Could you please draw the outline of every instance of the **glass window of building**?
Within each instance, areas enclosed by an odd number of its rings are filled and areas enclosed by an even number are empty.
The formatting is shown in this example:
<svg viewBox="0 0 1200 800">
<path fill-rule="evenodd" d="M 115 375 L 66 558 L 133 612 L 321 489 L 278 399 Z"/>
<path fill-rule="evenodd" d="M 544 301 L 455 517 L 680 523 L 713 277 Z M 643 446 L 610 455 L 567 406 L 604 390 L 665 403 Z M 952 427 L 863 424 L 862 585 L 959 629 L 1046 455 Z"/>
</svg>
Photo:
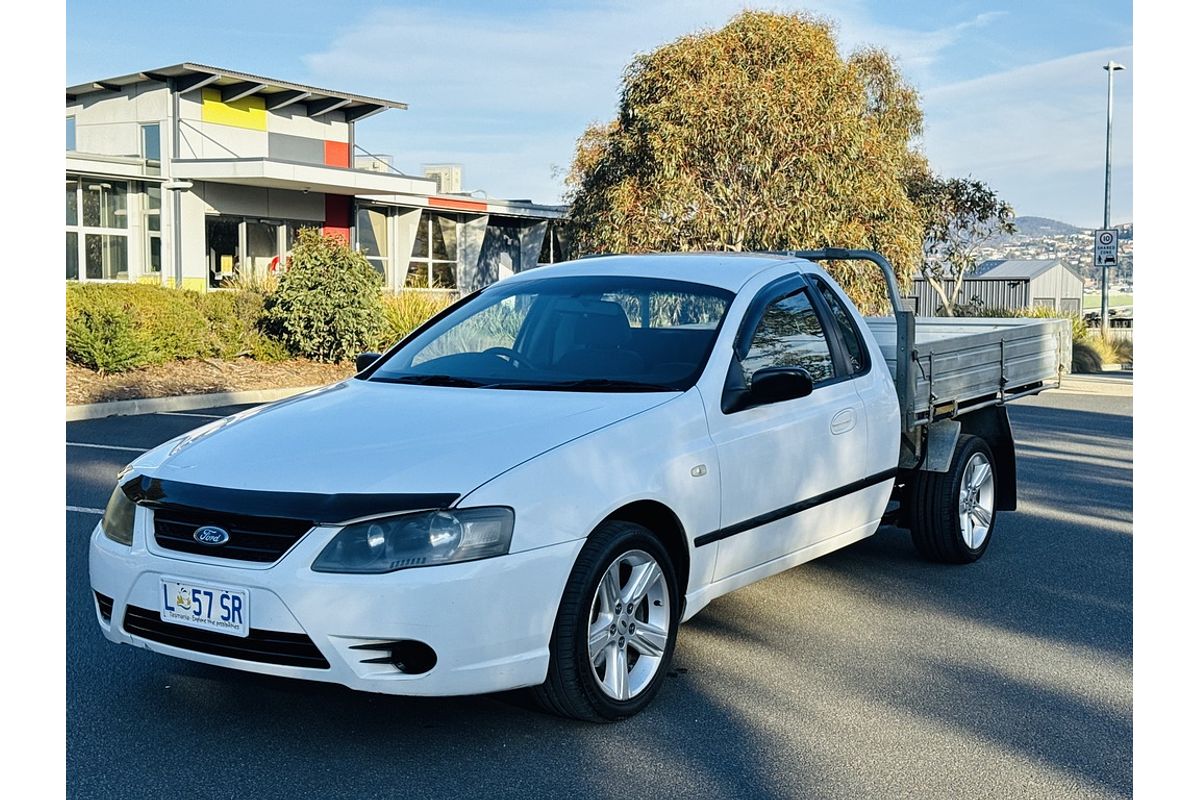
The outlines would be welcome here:
<svg viewBox="0 0 1200 800">
<path fill-rule="evenodd" d="M 538 258 L 538 264 L 550 264 L 568 260 L 565 228 L 560 223 L 550 222 L 543 238 L 541 251 Z"/>
<path fill-rule="evenodd" d="M 426 212 L 422 212 L 404 286 L 411 288 L 428 288 L 452 290 L 457 288 L 457 263 L 458 253 L 457 238 L 458 216 Z"/>
<path fill-rule="evenodd" d="M 66 117 L 66 151 L 76 151 L 76 117 L 72 115 Z"/>
<path fill-rule="evenodd" d="M 114 228 L 127 228 L 127 204 L 128 184 L 104 179 L 90 179 L 86 178 L 81 181 L 82 196 L 81 201 L 83 225 L 87 227 Z"/>
<path fill-rule="evenodd" d="M 96 234 L 86 233 L 84 237 L 86 276 L 89 280 L 104 280 L 108 281 L 128 279 L 128 237 L 124 235 Z"/>
<path fill-rule="evenodd" d="M 66 225 L 71 226 L 78 225 L 78 201 L 79 179 L 68 177 L 66 180 Z"/>
<path fill-rule="evenodd" d="M 247 258 L 253 275 L 257 278 L 263 278 L 276 268 L 279 260 L 279 233 L 280 223 L 267 221 L 249 220 L 245 223 Z"/>
<path fill-rule="evenodd" d="M 145 213 L 147 237 L 147 256 L 145 264 L 146 271 L 153 273 L 161 273 L 162 265 L 161 217 L 162 195 L 161 187 L 155 184 L 145 184 Z"/>
<path fill-rule="evenodd" d="M 79 276 L 79 254 L 78 250 L 79 244 L 77 231 L 68 230 L 66 234 L 66 280 L 78 280 Z"/>
<path fill-rule="evenodd" d="M 357 214 L 356 229 L 359 250 L 363 253 L 374 268 L 382 275 L 386 275 L 386 267 L 388 252 L 388 216 L 384 209 L 368 207 L 359 207 Z"/>
<path fill-rule="evenodd" d="M 223 216 L 207 216 L 206 221 L 206 247 L 210 288 L 220 288 L 237 278 L 241 265 L 240 218 Z"/>
<path fill-rule="evenodd" d="M 141 124 L 142 148 L 142 157 L 148 161 L 152 161 L 157 162 L 161 160 L 161 151 L 160 128 L 159 123 Z"/>
<path fill-rule="evenodd" d="M 66 272 L 68 280 L 127 280 L 129 276 L 128 267 L 128 229 L 127 215 L 129 183 L 85 176 L 68 176 L 66 184 Z"/>
</svg>

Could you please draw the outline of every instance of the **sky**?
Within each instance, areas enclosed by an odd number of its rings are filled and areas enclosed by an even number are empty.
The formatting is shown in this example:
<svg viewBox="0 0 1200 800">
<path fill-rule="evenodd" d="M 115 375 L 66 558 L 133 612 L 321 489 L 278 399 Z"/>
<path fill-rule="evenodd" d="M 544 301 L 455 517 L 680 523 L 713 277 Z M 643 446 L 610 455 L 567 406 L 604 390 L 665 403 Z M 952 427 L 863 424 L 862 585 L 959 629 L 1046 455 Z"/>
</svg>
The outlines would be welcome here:
<svg viewBox="0 0 1200 800">
<path fill-rule="evenodd" d="M 67 79 L 70 85 L 188 61 L 406 102 L 410 108 L 378 114 L 357 124 L 356 142 L 371 152 L 391 155 L 402 172 L 419 173 L 421 163 L 462 163 L 464 189 L 482 189 L 490 196 L 558 203 L 576 140 L 589 123 L 614 117 L 623 70 L 633 56 L 700 29 L 720 27 L 743 8 L 811 12 L 833 22 L 843 56 L 862 46 L 879 46 L 895 56 L 904 75 L 921 93 L 926 128 L 920 145 L 936 171 L 951 178 L 971 176 L 986 181 L 1022 215 L 1050 217 L 1088 228 L 1102 223 L 1107 83 L 1102 65 L 1112 58 L 1130 69 L 1116 74 L 1112 206 L 1113 222 L 1132 222 L 1132 3 L 1054 0 L 1006 2 L 858 0 L 764 3 L 747 0 L 596 0 L 388 2 L 290 0 L 286 4 L 247 0 L 163 5 L 135 0 L 119 3 L 67 2 Z"/>
</svg>

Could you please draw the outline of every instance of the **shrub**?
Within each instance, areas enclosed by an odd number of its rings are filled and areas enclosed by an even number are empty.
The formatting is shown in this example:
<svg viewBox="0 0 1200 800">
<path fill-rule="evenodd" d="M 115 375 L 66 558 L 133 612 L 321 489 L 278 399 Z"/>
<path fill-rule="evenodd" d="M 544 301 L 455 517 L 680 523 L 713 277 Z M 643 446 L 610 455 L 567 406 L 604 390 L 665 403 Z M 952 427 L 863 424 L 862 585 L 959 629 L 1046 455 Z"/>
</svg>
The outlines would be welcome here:
<svg viewBox="0 0 1200 800">
<path fill-rule="evenodd" d="M 454 300 L 443 293 L 425 292 L 413 290 L 405 290 L 398 294 L 385 295 L 382 302 L 383 320 L 383 330 L 377 345 L 377 350 L 384 351 L 417 328 L 431 317 L 443 310 Z"/>
<path fill-rule="evenodd" d="M 68 316 L 66 327 L 66 353 L 70 360 L 103 373 L 122 372 L 148 363 L 153 358 L 149 339 L 136 327 L 129 310 L 115 303 L 89 303 Z"/>
<path fill-rule="evenodd" d="M 1100 372 L 1103 364 L 1125 364 L 1133 362 L 1133 341 L 1117 339 L 1113 337 L 1103 338 L 1098 332 L 1089 332 L 1085 338 L 1075 340 L 1073 372 Z"/>
<path fill-rule="evenodd" d="M 232 291 L 212 292 L 202 296 L 201 307 L 209 326 L 209 348 L 212 355 L 225 359 L 249 356 L 261 361 L 275 361 L 287 358 L 287 352 L 281 343 L 267 337 L 262 328 L 265 296 L 257 291 L 242 290 Z"/>
<path fill-rule="evenodd" d="M 267 332 L 279 339 L 291 352 L 321 361 L 342 361 L 378 344 L 383 327 L 382 279 L 362 254 L 351 250 L 340 237 L 323 235 L 314 229 L 302 229 L 286 270 L 279 279 L 278 289 L 266 297 L 264 322 Z"/>
<path fill-rule="evenodd" d="M 143 365 L 207 355 L 209 350 L 209 324 L 200 310 L 201 295 L 154 286 L 131 284 L 70 284 L 67 288 L 67 356 L 74 361 L 104 372 L 122 371 Z"/>
</svg>

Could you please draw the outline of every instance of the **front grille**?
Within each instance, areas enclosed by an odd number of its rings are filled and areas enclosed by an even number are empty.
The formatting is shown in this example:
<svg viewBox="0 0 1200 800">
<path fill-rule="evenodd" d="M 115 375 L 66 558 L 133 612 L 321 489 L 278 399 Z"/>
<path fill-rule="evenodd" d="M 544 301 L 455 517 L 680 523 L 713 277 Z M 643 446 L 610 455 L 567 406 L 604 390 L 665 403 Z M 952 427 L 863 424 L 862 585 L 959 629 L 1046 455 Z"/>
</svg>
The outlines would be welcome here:
<svg viewBox="0 0 1200 800">
<path fill-rule="evenodd" d="M 277 560 L 312 527 L 312 522 L 282 518 L 245 516 L 174 507 L 154 508 L 154 533 L 157 544 L 163 548 L 193 554 L 261 563 L 271 563 Z M 229 533 L 229 541 L 221 545 L 202 544 L 194 539 L 193 535 L 197 528 L 210 525 L 220 527 Z"/>
<path fill-rule="evenodd" d="M 158 612 L 134 606 L 128 606 L 124 620 L 124 629 L 129 634 L 150 641 L 206 654 L 264 663 L 320 669 L 328 669 L 330 665 L 309 637 L 304 634 L 271 631 L 251 628 L 248 638 L 198 629 L 162 621 Z"/>
<path fill-rule="evenodd" d="M 111 618 L 113 609 L 113 598 L 108 597 L 98 592 L 94 592 L 100 615 L 105 622 L 111 622 Z"/>
</svg>

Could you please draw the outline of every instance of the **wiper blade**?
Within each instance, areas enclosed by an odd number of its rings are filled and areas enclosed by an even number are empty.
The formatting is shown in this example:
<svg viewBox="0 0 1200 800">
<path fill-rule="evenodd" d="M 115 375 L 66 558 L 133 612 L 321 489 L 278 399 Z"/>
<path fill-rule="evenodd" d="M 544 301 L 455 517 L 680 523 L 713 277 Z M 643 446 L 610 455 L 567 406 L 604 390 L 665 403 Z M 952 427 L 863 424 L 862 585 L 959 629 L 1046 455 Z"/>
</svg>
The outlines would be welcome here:
<svg viewBox="0 0 1200 800">
<path fill-rule="evenodd" d="M 476 388 L 484 385 L 481 381 L 442 374 L 412 374 L 406 375 L 383 377 L 372 376 L 369 380 L 375 380 L 383 382 L 420 385 L 442 386 L 472 388 Z"/>
<path fill-rule="evenodd" d="M 675 387 L 659 384 L 635 381 L 603 378 L 590 378 L 564 382 L 537 382 L 503 383 L 489 384 L 484 388 L 505 389 L 529 389 L 555 391 L 591 390 L 602 391 L 643 391 L 647 392 L 680 391 Z"/>
</svg>

